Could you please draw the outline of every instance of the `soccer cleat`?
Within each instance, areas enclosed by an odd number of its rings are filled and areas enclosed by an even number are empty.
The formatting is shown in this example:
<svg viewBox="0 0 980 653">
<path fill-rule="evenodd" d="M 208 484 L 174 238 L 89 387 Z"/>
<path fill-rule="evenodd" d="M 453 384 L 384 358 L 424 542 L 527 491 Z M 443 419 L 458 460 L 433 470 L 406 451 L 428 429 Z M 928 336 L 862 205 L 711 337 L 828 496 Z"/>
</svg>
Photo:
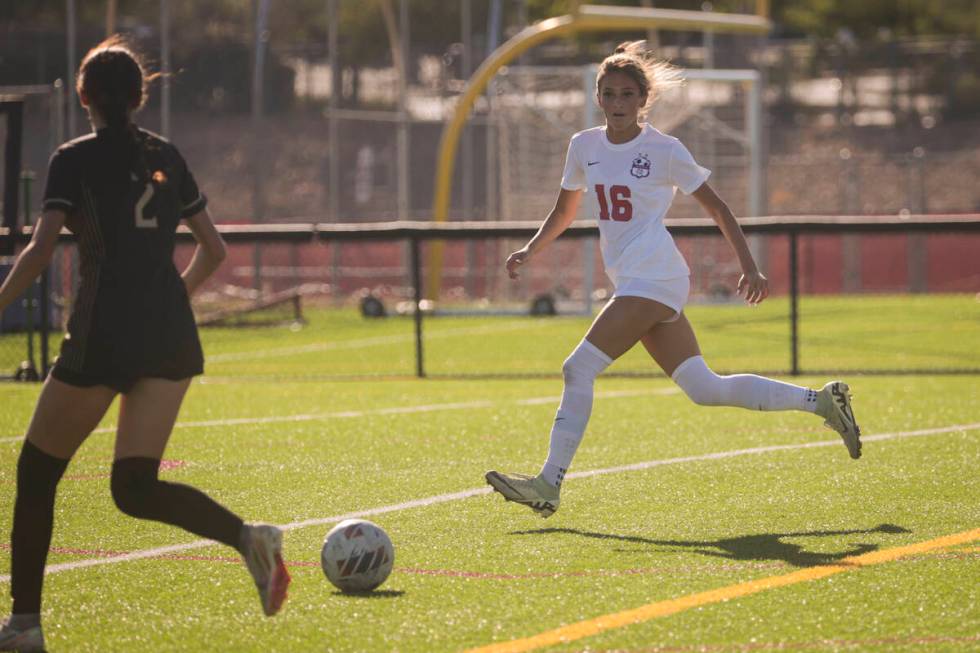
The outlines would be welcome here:
<svg viewBox="0 0 980 653">
<path fill-rule="evenodd" d="M 10 625 L 9 619 L 5 619 L 0 627 L 0 651 L 31 652 L 43 652 L 45 648 L 43 633 L 40 625 L 35 626 L 24 629 L 17 629 Z"/>
<path fill-rule="evenodd" d="M 496 491 L 503 495 L 505 499 L 528 506 L 543 518 L 551 517 L 558 509 L 560 501 L 559 494 L 559 489 L 553 486 L 539 476 L 534 477 L 522 474 L 506 474 L 490 470 L 485 476 L 487 483 Z"/>
<path fill-rule="evenodd" d="M 855 419 L 851 405 L 849 387 L 845 382 L 835 381 L 826 384 L 817 394 L 817 414 L 824 418 L 826 426 L 838 432 L 843 440 L 852 459 L 858 459 L 861 455 L 860 429 Z"/>
<path fill-rule="evenodd" d="M 261 524 L 247 526 L 248 532 L 244 550 L 245 563 L 254 580 L 258 590 L 263 610 L 266 616 L 273 616 L 280 610 L 287 596 L 287 589 L 291 579 L 282 558 L 282 531 L 274 526 Z"/>
</svg>

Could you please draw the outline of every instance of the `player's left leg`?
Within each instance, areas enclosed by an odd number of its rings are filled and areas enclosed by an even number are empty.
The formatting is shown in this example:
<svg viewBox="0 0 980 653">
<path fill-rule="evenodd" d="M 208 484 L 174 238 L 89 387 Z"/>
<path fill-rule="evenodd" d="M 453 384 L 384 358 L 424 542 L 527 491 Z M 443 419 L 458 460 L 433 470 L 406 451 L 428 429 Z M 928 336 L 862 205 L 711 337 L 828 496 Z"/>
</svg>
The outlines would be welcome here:
<svg viewBox="0 0 980 653">
<path fill-rule="evenodd" d="M 285 598 L 289 577 L 281 557 L 281 531 L 273 526 L 265 525 L 246 526 L 239 517 L 200 491 L 190 486 L 159 480 L 158 473 L 160 462 L 190 380 L 173 381 L 148 377 L 137 382 L 129 393 L 122 395 L 111 484 L 113 497 L 120 510 L 134 517 L 158 521 L 177 526 L 197 535 L 221 542 L 240 551 L 257 584 L 265 613 L 270 616 L 277 612 Z"/>
<path fill-rule="evenodd" d="M 564 387 L 561 401 L 552 426 L 548 457 L 539 476 L 558 489 L 582 439 L 591 415 L 595 380 L 610 364 L 632 348 L 642 336 L 658 323 L 671 318 L 675 313 L 674 309 L 660 302 L 648 298 L 635 296 L 620 296 L 612 299 L 597 316 L 583 340 L 563 364 Z"/>
<path fill-rule="evenodd" d="M 683 313 L 676 321 L 657 324 L 640 340 L 658 364 L 696 404 L 712 406 L 731 406 L 764 411 L 797 410 L 814 413 L 824 418 L 826 425 L 839 432 L 852 458 L 860 457 L 860 431 L 853 417 L 847 385 L 841 382 L 830 382 L 819 391 L 753 374 L 717 375 L 707 365 L 701 355 L 696 336 Z"/>
<path fill-rule="evenodd" d="M 96 426 L 112 402 L 115 392 L 106 386 L 76 387 L 49 376 L 42 389 L 17 464 L 16 491 L 11 538 L 11 594 L 13 599 L 12 614 L 0 627 L 0 650 L 44 650 L 44 641 L 40 620 L 41 599 L 45 564 L 52 536 L 56 490 L 71 457 Z"/>
</svg>

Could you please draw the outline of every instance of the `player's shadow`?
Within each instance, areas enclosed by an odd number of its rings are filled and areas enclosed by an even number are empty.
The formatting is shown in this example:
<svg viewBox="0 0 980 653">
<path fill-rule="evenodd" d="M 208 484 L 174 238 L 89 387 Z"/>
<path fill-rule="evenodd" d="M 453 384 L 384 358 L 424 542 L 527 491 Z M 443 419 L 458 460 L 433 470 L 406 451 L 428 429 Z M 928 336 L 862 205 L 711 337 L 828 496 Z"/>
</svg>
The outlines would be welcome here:
<svg viewBox="0 0 980 653">
<path fill-rule="evenodd" d="M 332 593 L 337 596 L 360 599 L 374 599 L 376 600 L 398 598 L 406 593 L 401 590 L 372 590 L 360 592 L 346 592 L 336 591 Z"/>
<path fill-rule="evenodd" d="M 908 529 L 893 524 L 882 524 L 871 529 L 825 530 L 784 533 L 758 534 L 704 541 L 656 539 L 585 531 L 571 528 L 547 528 L 512 532 L 513 535 L 567 534 L 591 538 L 663 546 L 688 548 L 698 554 L 738 561 L 781 561 L 797 567 L 809 567 L 840 563 L 845 558 L 877 550 L 880 545 L 869 543 L 856 543 L 846 550 L 833 553 L 809 551 L 799 544 L 783 541 L 784 538 L 826 537 L 871 534 L 877 533 L 896 534 L 911 533 Z"/>
</svg>

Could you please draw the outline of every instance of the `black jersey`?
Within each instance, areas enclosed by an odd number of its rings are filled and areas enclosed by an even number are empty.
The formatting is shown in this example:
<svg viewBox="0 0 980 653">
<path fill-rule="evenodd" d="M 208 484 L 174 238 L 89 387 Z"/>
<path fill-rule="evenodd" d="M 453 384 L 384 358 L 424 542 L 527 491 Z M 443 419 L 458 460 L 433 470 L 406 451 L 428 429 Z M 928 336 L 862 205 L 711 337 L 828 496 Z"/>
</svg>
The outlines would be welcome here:
<svg viewBox="0 0 980 653">
<path fill-rule="evenodd" d="M 180 220 L 202 210 L 207 204 L 178 150 L 161 137 L 142 129 L 111 127 L 71 141 L 59 147 L 50 160 L 43 208 L 63 210 L 68 214 L 67 226 L 77 235 L 80 258 L 80 284 L 56 368 L 90 376 L 132 379 L 148 376 L 180 378 L 200 373 L 203 363 L 186 289 L 173 262 L 176 229 Z"/>
</svg>

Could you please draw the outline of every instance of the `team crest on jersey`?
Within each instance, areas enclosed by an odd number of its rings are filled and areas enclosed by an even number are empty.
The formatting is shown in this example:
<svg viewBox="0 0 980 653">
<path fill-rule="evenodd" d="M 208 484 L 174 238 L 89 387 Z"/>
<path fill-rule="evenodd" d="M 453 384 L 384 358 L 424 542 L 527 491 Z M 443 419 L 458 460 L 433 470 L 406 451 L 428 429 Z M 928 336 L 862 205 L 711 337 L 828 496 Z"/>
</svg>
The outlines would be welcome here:
<svg viewBox="0 0 980 653">
<path fill-rule="evenodd" d="M 645 153 L 642 153 L 633 160 L 630 172 L 632 176 L 642 179 L 648 177 L 650 173 L 651 164 L 649 159 Z"/>
</svg>

